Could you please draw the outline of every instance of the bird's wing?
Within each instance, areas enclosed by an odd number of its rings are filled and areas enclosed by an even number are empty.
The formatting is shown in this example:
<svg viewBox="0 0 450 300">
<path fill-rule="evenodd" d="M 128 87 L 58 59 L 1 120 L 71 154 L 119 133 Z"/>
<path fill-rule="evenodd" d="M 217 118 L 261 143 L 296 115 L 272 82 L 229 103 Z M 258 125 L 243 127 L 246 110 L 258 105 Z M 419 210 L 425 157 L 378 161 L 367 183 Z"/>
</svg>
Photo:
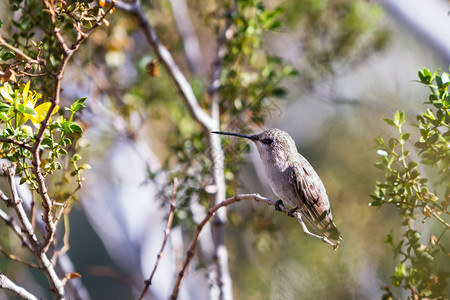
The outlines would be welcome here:
<svg viewBox="0 0 450 300">
<path fill-rule="evenodd" d="M 302 201 L 305 207 L 303 215 L 317 228 L 321 231 L 333 237 L 337 234 L 339 237 L 339 234 L 333 222 L 328 197 L 324 186 L 317 174 L 305 159 L 302 163 L 297 163 L 292 166 L 292 178 L 297 194 Z"/>
</svg>

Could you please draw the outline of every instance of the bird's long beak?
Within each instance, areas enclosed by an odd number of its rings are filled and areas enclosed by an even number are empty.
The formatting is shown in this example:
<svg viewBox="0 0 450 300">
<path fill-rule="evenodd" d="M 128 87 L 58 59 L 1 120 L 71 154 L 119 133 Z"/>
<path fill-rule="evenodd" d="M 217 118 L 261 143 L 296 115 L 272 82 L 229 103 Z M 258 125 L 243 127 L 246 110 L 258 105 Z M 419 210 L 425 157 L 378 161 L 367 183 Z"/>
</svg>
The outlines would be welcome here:
<svg viewBox="0 0 450 300">
<path fill-rule="evenodd" d="M 235 136 L 245 138 L 252 140 L 255 140 L 255 137 L 251 135 L 248 135 L 237 133 L 224 132 L 218 131 L 212 131 L 212 133 L 217 134 L 227 135 L 231 136 Z"/>
</svg>

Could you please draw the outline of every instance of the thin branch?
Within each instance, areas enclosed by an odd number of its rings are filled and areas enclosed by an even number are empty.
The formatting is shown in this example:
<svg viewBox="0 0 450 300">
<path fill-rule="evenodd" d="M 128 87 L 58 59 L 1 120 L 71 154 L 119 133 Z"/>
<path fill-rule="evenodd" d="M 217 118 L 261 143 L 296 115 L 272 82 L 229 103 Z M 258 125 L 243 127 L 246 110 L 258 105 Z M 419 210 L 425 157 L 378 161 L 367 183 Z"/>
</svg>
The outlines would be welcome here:
<svg viewBox="0 0 450 300">
<path fill-rule="evenodd" d="M 0 36 L 0 45 L 8 48 L 20 56 L 26 59 L 28 62 L 36 64 L 40 64 L 40 62 L 38 60 L 34 59 L 27 55 L 21 50 L 13 46 L 8 43 Z"/>
<path fill-rule="evenodd" d="M 450 228 L 450 224 L 448 223 L 443 219 L 442 219 L 434 210 L 431 214 L 440 222 L 447 228 L 445 229 L 449 229 Z"/>
<path fill-rule="evenodd" d="M 36 73 L 38 74 L 31 73 L 24 71 L 20 70 L 16 70 L 16 71 L 18 74 L 18 76 L 38 77 L 41 77 L 50 76 L 54 77 L 55 75 L 49 72 L 43 73 Z"/>
<path fill-rule="evenodd" d="M 60 210 L 56 217 L 55 221 L 56 225 L 59 221 L 62 215 L 64 214 L 64 228 L 63 245 L 59 250 L 55 251 L 52 259 L 53 265 L 55 265 L 57 261 L 58 257 L 66 253 L 70 248 L 69 238 L 70 234 L 70 225 L 68 217 L 68 212 L 70 212 L 70 208 L 66 207 L 68 202 L 65 202 L 60 209 Z"/>
<path fill-rule="evenodd" d="M 145 286 L 139 298 L 139 299 L 143 299 L 149 287 L 152 283 L 152 280 L 160 261 L 162 258 L 164 249 L 168 239 L 170 232 L 176 206 L 175 205 L 177 191 L 177 187 L 178 183 L 177 178 L 174 178 L 173 185 L 173 191 L 172 202 L 170 206 L 170 210 L 168 218 L 167 225 L 164 232 L 164 239 L 159 253 L 158 253 L 156 262 L 152 272 L 148 280 L 145 281 Z"/>
<path fill-rule="evenodd" d="M 16 166 L 13 163 L 9 168 L 3 162 L 2 168 L 3 172 L 6 177 L 11 194 L 11 199 L 8 199 L 7 205 L 11 207 L 15 210 L 22 227 L 21 231 L 25 234 L 30 245 L 32 250 L 35 250 L 38 242 L 31 224 L 25 211 L 22 204 L 22 199 L 20 199 L 17 192 L 16 185 L 14 179 Z"/>
<path fill-rule="evenodd" d="M 0 246 L 0 252 L 2 253 L 11 260 L 25 265 L 30 268 L 39 269 L 39 266 L 35 264 L 28 262 L 13 254 L 9 253 L 4 249 Z"/>
<path fill-rule="evenodd" d="M 200 106 L 190 85 L 186 78 L 174 60 L 171 54 L 167 49 L 160 41 L 155 31 L 141 7 L 140 1 L 136 1 L 128 3 L 121 1 L 117 3 L 117 8 L 118 8 L 133 15 L 138 21 L 140 26 L 146 37 L 148 42 L 161 63 L 165 66 L 169 74 L 177 88 L 191 115 L 203 128 L 206 131 L 210 131 L 217 127 L 212 118 Z"/>
<path fill-rule="evenodd" d="M 32 294 L 22 287 L 18 286 L 5 275 L 1 273 L 0 274 L 0 287 L 10 291 L 11 292 L 23 299 L 32 300 L 38 300 L 38 298 Z"/>
<path fill-rule="evenodd" d="M 0 137 L 0 142 L 5 143 L 10 143 L 17 146 L 21 147 L 25 149 L 30 150 L 33 148 L 24 142 L 16 140 L 10 138 Z"/>
<path fill-rule="evenodd" d="M 239 194 L 235 196 L 227 199 L 209 209 L 207 214 L 201 223 L 198 224 L 187 251 L 185 260 L 179 273 L 176 280 L 170 299 L 174 300 L 178 298 L 178 294 L 187 269 L 194 255 L 199 236 L 204 226 L 215 214 L 220 208 L 225 207 L 242 200 L 254 200 L 258 202 L 264 202 L 270 205 L 276 205 L 278 201 L 263 197 L 258 194 Z M 308 230 L 303 222 L 301 212 L 294 212 L 292 215 L 299 221 L 305 234 L 319 239 L 332 246 L 335 251 L 340 243 L 338 242 L 335 244 L 328 240 L 328 238 L 324 236 L 320 236 L 312 233 Z M 288 214 L 290 210 L 283 205 L 279 205 L 280 209 L 286 214 Z"/>
<path fill-rule="evenodd" d="M 16 165 L 12 164 L 9 168 L 3 163 L 2 169 L 6 177 L 11 194 L 11 198 L 9 204 L 15 211 L 22 226 L 22 232 L 26 237 L 31 248 L 31 251 L 39 263 L 39 267 L 48 279 L 50 286 L 50 290 L 56 299 L 64 299 L 64 287 L 56 272 L 46 254 L 41 248 L 35 234 L 31 223 L 27 216 L 22 203 L 23 201 L 19 198 L 14 179 Z"/>
</svg>

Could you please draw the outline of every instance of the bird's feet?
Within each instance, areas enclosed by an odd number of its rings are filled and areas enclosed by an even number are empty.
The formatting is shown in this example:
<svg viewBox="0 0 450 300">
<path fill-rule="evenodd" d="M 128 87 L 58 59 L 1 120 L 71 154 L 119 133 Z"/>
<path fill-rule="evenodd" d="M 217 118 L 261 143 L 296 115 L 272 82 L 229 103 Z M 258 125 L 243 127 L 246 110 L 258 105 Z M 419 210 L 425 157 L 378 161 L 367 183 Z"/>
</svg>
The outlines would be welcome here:
<svg viewBox="0 0 450 300">
<path fill-rule="evenodd" d="M 287 215 L 293 218 L 294 217 L 293 214 L 298 208 L 298 206 L 290 210 L 289 211 Z"/>
<path fill-rule="evenodd" d="M 283 205 L 283 201 L 282 200 L 278 200 L 277 202 L 276 200 L 275 209 L 275 210 L 281 212 L 282 210 L 280 207 L 280 205 Z"/>
</svg>

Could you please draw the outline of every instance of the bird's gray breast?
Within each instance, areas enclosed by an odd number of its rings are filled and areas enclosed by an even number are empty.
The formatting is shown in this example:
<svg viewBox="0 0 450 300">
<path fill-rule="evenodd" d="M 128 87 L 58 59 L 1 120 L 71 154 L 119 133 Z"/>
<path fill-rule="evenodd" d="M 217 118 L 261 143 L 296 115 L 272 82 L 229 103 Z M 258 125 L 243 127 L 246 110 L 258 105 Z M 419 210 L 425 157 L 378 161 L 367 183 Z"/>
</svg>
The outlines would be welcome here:
<svg viewBox="0 0 450 300">
<path fill-rule="evenodd" d="M 280 168 L 275 165 L 265 165 L 265 172 L 269 183 L 275 195 L 281 199 L 284 202 L 293 207 L 297 207 L 302 208 L 303 204 L 296 191 L 295 187 L 292 183 L 292 179 L 290 178 L 292 175 L 292 167 Z"/>
</svg>

